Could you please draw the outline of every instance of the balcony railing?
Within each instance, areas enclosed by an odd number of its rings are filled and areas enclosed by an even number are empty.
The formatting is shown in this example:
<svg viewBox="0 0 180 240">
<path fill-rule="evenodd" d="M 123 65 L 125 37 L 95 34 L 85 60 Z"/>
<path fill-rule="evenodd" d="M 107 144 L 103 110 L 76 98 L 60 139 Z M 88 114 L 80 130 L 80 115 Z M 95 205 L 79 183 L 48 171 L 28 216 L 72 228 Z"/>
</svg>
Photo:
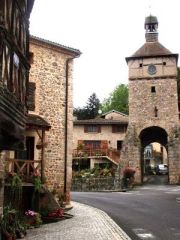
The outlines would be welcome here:
<svg viewBox="0 0 180 240">
<path fill-rule="evenodd" d="M 10 159 L 6 159 L 5 165 L 5 169 L 6 173 L 16 173 L 21 176 L 22 176 L 22 180 L 26 182 L 31 181 L 29 180 L 33 178 L 31 177 L 38 173 L 41 173 L 41 161 L 39 160 L 28 160 Z"/>
<path fill-rule="evenodd" d="M 120 159 L 120 150 L 112 149 L 84 149 L 78 150 L 80 149 L 74 149 L 73 152 L 73 158 L 78 158 L 76 159 L 83 158 L 89 158 L 87 157 L 97 158 L 106 157 L 110 159 L 108 160 L 115 162 L 117 164 L 119 163 Z"/>
</svg>

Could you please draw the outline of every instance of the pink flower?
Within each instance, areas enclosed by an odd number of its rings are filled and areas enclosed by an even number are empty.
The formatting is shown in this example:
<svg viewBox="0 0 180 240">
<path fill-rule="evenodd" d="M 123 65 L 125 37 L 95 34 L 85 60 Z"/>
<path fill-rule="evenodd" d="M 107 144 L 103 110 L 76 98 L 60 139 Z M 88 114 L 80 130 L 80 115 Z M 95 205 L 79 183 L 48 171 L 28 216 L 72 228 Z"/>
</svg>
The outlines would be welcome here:
<svg viewBox="0 0 180 240">
<path fill-rule="evenodd" d="M 37 215 L 37 213 L 31 210 L 29 210 L 25 212 L 25 215 L 28 216 L 33 216 Z"/>
</svg>

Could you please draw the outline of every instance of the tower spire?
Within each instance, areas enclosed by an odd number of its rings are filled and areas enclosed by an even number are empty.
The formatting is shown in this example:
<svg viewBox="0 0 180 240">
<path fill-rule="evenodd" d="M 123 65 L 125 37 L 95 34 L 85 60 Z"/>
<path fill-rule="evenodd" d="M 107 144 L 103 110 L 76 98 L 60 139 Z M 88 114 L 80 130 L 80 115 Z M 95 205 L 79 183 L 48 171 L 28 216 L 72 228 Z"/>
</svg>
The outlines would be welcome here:
<svg viewBox="0 0 180 240">
<path fill-rule="evenodd" d="M 145 34 L 146 42 L 157 42 L 158 40 L 158 30 L 157 32 L 158 26 L 158 21 L 156 16 L 149 15 L 149 16 L 145 18 L 145 23 L 144 25 L 146 32 Z"/>
</svg>

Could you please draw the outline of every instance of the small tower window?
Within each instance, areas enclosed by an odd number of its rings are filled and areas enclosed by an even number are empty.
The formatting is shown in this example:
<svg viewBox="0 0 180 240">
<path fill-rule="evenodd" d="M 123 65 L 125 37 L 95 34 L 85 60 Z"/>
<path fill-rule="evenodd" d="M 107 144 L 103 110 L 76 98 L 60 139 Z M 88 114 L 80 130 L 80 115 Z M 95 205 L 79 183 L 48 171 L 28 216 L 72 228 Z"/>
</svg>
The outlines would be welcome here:
<svg viewBox="0 0 180 240">
<path fill-rule="evenodd" d="M 141 62 L 139 65 L 139 66 L 141 69 L 143 65 L 142 64 Z"/>
<path fill-rule="evenodd" d="M 155 117 L 158 117 L 158 109 L 155 105 L 154 111 Z"/>
<path fill-rule="evenodd" d="M 166 64 L 166 62 L 163 62 L 164 67 Z"/>
<path fill-rule="evenodd" d="M 152 86 L 151 89 L 151 93 L 155 93 L 156 91 L 156 90 L 155 86 Z"/>
</svg>

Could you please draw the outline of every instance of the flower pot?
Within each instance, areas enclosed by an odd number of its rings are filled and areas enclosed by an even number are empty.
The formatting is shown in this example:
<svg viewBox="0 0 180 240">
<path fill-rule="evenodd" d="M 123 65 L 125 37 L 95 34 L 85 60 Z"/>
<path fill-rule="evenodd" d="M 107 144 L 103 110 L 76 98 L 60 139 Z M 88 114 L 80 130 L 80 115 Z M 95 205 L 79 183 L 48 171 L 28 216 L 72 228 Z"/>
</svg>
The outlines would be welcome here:
<svg viewBox="0 0 180 240">
<path fill-rule="evenodd" d="M 16 239 L 14 235 L 5 230 L 2 230 L 2 233 L 3 239 L 8 240 L 12 240 Z"/>
</svg>

